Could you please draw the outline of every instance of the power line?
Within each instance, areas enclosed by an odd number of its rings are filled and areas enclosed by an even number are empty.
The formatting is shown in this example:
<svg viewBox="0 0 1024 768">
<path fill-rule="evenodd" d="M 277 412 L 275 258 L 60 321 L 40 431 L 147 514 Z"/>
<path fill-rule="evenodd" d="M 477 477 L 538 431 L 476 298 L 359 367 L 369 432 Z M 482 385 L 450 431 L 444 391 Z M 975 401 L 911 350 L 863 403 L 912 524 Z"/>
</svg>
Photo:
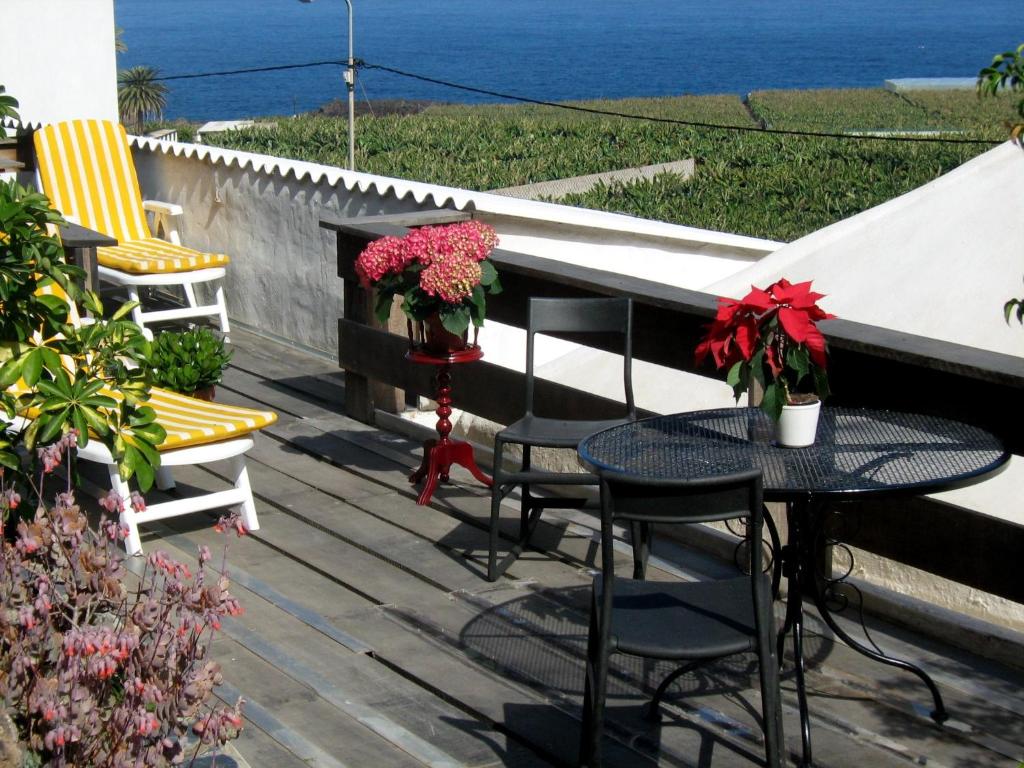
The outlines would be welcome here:
<svg viewBox="0 0 1024 768">
<path fill-rule="evenodd" d="M 190 79 L 219 76 L 258 73 L 306 68 L 330 65 L 347 65 L 347 61 L 338 60 L 323 61 L 306 63 L 242 69 L 213 72 L 195 73 L 154 77 L 153 81 L 164 81 Z"/>
<path fill-rule="evenodd" d="M 999 145 L 1001 141 L 930 136 L 895 136 L 866 133 L 849 133 L 823 132 L 794 129 L 762 128 L 757 126 L 721 124 L 622 112 L 549 101 L 520 96 L 426 76 L 384 65 L 368 63 L 356 58 L 355 63 L 357 68 L 387 72 L 399 76 L 463 91 L 523 103 L 597 115 L 664 124 L 676 125 L 713 130 L 724 130 L 750 133 L 815 138 L 828 138 L 841 140 L 880 141 L 907 143 L 936 143 L 960 145 Z M 172 75 L 152 78 L 157 81 L 164 81 L 258 73 L 336 65 L 347 66 L 347 60 L 328 60 L 315 62 L 212 72 Z"/>
<path fill-rule="evenodd" d="M 710 129 L 767 134 L 852 140 L 895 141 L 900 142 L 997 145 L 1003 142 L 981 139 L 961 139 L 934 137 L 888 136 L 805 131 L 793 129 L 762 128 L 754 126 L 729 125 L 634 114 L 541 100 L 518 96 L 428 77 L 382 65 L 363 63 L 362 67 L 366 69 L 377 69 L 405 77 L 466 91 L 525 103 L 593 114 L 652 122 Z"/>
</svg>

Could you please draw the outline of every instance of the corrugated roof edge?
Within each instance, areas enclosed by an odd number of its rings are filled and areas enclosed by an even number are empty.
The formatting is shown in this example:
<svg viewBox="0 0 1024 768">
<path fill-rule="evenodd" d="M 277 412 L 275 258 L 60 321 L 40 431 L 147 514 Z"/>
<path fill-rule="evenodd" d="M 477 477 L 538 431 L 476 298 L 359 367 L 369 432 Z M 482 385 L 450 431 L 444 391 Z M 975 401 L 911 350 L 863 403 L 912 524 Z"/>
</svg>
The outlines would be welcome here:
<svg viewBox="0 0 1024 768">
<path fill-rule="evenodd" d="M 632 216 L 537 201 L 525 200 L 484 192 L 478 192 L 342 169 L 338 167 L 203 145 L 130 136 L 132 145 L 142 150 L 201 160 L 229 167 L 249 168 L 256 172 L 333 186 L 340 184 L 350 191 L 356 190 L 364 194 L 372 191 L 382 197 L 392 196 L 400 200 L 410 196 L 419 204 L 429 204 L 439 208 L 449 207 L 485 214 L 621 232 L 631 232 L 639 236 L 661 238 L 681 242 L 710 245 L 765 255 L 783 246 L 780 242 L 638 218 Z"/>
</svg>

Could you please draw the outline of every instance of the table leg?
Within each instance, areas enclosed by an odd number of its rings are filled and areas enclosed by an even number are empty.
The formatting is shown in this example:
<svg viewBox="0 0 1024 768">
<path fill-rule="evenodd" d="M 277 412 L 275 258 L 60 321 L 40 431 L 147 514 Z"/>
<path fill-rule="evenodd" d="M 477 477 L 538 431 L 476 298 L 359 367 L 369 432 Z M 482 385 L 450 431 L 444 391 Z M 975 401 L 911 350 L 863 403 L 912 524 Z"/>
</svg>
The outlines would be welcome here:
<svg viewBox="0 0 1024 768">
<path fill-rule="evenodd" d="M 837 624 L 828 605 L 828 595 L 831 588 L 843 579 L 831 579 L 831 561 L 823 562 L 823 556 L 828 544 L 824 535 L 825 507 L 809 498 L 787 503 L 787 517 L 789 528 L 788 542 L 782 549 L 783 574 L 787 580 L 788 596 L 786 618 L 778 639 L 779 657 L 781 661 L 787 633 L 792 632 L 796 681 L 803 753 L 802 766 L 811 766 L 812 756 L 809 716 L 804 678 L 805 666 L 803 651 L 803 603 L 805 594 L 811 599 L 825 623 L 837 637 L 852 649 L 873 660 L 911 672 L 923 681 L 933 697 L 934 708 L 930 716 L 939 724 L 949 718 L 939 690 L 928 674 L 912 663 L 891 657 L 856 640 Z"/>
<path fill-rule="evenodd" d="M 436 377 L 436 393 L 438 422 L 436 426 L 438 438 L 425 441 L 423 451 L 423 457 L 420 467 L 410 475 L 409 482 L 414 484 L 426 478 L 426 482 L 417 500 L 418 505 L 428 504 L 440 480 L 448 483 L 450 468 L 455 463 L 465 468 L 479 481 L 489 487 L 492 485 L 492 479 L 481 471 L 475 461 L 471 446 L 468 442 L 450 439 L 452 425 L 449 418 L 452 412 L 451 381 L 450 364 L 441 366 Z"/>
<path fill-rule="evenodd" d="M 803 591 L 801 586 L 808 578 L 803 550 L 806 538 L 803 525 L 805 521 L 797 508 L 798 504 L 788 503 L 787 508 L 787 520 L 790 539 L 781 551 L 782 573 L 786 577 L 788 596 L 785 623 L 778 637 L 778 657 L 781 665 L 786 634 L 791 631 L 793 637 L 794 667 L 800 722 L 802 757 L 800 765 L 809 768 L 812 764 L 812 748 L 808 707 L 805 683 L 805 663 L 803 651 Z M 813 570 L 810 575 L 813 581 Z"/>
<path fill-rule="evenodd" d="M 830 593 L 836 585 L 842 584 L 848 572 L 833 580 L 831 570 L 831 562 L 827 562 L 825 573 L 814 572 L 807 585 L 810 594 L 823 620 L 836 636 L 848 646 L 859 653 L 877 662 L 913 673 L 925 684 L 932 696 L 934 707 L 929 716 L 937 723 L 942 723 L 949 717 L 936 684 L 924 670 L 910 662 L 886 655 L 870 638 L 867 628 L 861 625 L 873 648 L 868 646 L 854 638 L 838 625 L 828 604 Z M 813 543 L 809 548 L 813 563 L 818 561 L 821 550 L 830 545 L 824 534 L 826 510 L 822 507 L 809 512 L 809 522 L 813 521 L 814 527 L 809 533 Z"/>
</svg>

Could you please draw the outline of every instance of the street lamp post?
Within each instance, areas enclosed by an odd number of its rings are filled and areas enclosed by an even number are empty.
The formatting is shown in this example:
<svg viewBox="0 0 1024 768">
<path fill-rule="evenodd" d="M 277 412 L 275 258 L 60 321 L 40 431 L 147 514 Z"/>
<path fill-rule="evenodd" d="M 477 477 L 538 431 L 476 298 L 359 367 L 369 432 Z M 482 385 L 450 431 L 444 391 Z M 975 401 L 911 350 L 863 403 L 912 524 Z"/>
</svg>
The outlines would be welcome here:
<svg viewBox="0 0 1024 768">
<path fill-rule="evenodd" d="M 351 0 L 345 0 L 348 12 L 348 55 L 347 66 L 344 76 L 348 94 L 348 164 L 350 170 L 355 171 L 355 162 L 354 158 L 355 148 L 355 125 L 354 121 L 355 105 L 355 83 L 356 73 L 354 55 L 353 32 L 353 8 Z"/>
<path fill-rule="evenodd" d="M 354 158 L 355 148 L 355 124 L 354 120 L 355 106 L 355 87 L 356 71 L 354 55 L 353 28 L 353 9 L 352 0 L 345 0 L 347 8 L 348 32 L 348 56 L 343 77 L 347 87 L 348 105 L 348 166 L 350 170 L 355 170 L 355 162 Z M 308 3 L 313 0 L 299 0 Z"/>
</svg>

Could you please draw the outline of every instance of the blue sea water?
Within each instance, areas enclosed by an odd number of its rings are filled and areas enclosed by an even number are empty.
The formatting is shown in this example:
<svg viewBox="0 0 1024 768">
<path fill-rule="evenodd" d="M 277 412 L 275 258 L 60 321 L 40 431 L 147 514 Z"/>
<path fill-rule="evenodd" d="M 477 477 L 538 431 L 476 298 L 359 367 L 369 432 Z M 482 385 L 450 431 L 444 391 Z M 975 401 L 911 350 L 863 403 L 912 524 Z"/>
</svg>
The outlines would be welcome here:
<svg viewBox="0 0 1024 768">
<path fill-rule="evenodd" d="M 1024 39 L 1010 12 L 997 12 L 995 6 L 958 0 L 446 0 L 354 0 L 355 58 L 438 79 L 541 100 L 677 95 L 687 93 L 739 93 L 772 88 L 875 87 L 890 77 L 973 77 L 999 51 L 1012 49 Z M 176 0 L 169 4 L 147 0 L 116 0 L 115 13 L 129 51 L 118 55 L 119 69 L 139 64 L 157 67 L 164 76 L 344 59 L 347 54 L 347 20 L 344 0 Z M 287 114 L 310 110 L 345 94 L 340 67 L 328 66 L 277 72 L 169 81 L 168 116 L 204 120 Z M 499 100 L 372 69 L 360 70 L 356 94 L 359 99 L 421 99 L 460 102 Z"/>
</svg>

